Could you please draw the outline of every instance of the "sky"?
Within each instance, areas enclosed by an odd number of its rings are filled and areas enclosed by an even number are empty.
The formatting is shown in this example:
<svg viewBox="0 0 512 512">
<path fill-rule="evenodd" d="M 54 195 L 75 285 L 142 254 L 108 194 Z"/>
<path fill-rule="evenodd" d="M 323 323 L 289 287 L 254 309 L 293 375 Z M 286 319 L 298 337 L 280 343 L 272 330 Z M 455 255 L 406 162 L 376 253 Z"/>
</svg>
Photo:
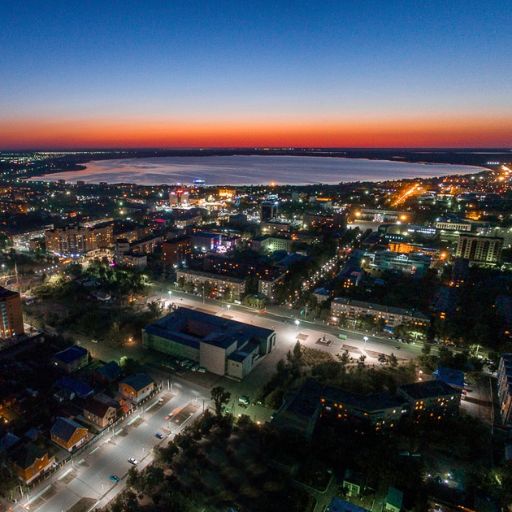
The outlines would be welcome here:
<svg viewBox="0 0 512 512">
<path fill-rule="evenodd" d="M 273 147 L 292 146 L 333 147 L 512 147 L 512 10 L 504 0 L 392 0 L 252 1 L 136 0 L 108 1 L 0 0 L 0 149 L 62 149 L 132 147 Z"/>
</svg>

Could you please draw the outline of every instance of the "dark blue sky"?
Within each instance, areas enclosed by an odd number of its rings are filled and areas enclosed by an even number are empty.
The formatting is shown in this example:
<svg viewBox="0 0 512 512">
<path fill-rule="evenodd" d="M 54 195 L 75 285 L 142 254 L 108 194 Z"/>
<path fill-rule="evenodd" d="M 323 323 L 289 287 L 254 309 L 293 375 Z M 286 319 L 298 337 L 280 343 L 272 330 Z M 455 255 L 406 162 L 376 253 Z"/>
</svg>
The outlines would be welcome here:
<svg viewBox="0 0 512 512">
<path fill-rule="evenodd" d="M 79 118 L 85 122 L 127 119 L 131 123 L 178 122 L 201 123 L 269 123 L 302 122 L 342 124 L 354 119 L 385 120 L 393 125 L 402 118 L 435 116 L 466 117 L 496 116 L 509 119 L 512 114 L 512 63 L 511 4 L 505 1 L 403 1 L 233 2 L 71 1 L 1 1 L 0 45 L 0 117 L 17 123 L 62 122 Z"/>
</svg>

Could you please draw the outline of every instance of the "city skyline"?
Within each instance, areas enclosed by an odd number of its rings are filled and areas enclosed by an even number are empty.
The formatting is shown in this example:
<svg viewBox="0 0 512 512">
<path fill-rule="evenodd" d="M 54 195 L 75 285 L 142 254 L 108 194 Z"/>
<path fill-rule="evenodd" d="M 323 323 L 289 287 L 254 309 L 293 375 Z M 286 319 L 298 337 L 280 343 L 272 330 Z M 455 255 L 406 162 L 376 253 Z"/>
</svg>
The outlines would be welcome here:
<svg viewBox="0 0 512 512">
<path fill-rule="evenodd" d="M 508 53 L 512 36 L 503 30 L 511 16 L 500 2 L 478 2 L 383 3 L 369 2 L 325 2 L 313 9 L 305 2 L 248 5 L 202 2 L 168 5 L 130 2 L 88 3 L 86 8 L 78 2 L 48 2 L 43 5 L 28 2 L 5 9 L 4 31 L 0 36 L 3 83 L 0 98 L 0 146 L 4 149 L 45 149 L 86 148 L 310 146 L 321 147 L 508 147 L 512 139 L 512 94 L 503 72 L 510 60 Z"/>
</svg>

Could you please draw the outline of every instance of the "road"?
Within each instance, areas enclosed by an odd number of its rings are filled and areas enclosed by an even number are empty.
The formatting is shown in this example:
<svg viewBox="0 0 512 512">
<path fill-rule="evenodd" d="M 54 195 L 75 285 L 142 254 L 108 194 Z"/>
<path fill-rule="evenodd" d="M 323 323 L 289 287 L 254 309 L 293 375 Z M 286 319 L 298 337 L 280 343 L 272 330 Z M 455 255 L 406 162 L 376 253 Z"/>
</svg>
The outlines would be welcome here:
<svg viewBox="0 0 512 512">
<path fill-rule="evenodd" d="M 144 467 L 153 460 L 153 448 L 171 438 L 202 412 L 205 397 L 178 383 L 174 383 L 171 389 L 165 389 L 149 403 L 145 410 L 128 417 L 122 425 L 117 425 L 114 433 L 111 429 L 87 451 L 77 456 L 75 460 L 64 467 L 49 479 L 44 481 L 18 504 L 14 510 L 18 512 L 26 510 L 41 512 L 50 512 L 67 511 L 80 501 L 87 511 L 95 506 L 103 506 L 123 489 L 126 475 L 132 466 L 128 460 L 132 456 L 139 461 L 138 468 Z M 181 421 L 180 425 L 176 424 L 173 419 L 167 422 L 165 418 L 172 410 L 177 412 L 182 409 L 181 413 L 173 416 Z M 116 475 L 122 480 L 117 484 L 110 480 L 110 475 Z M 161 440 L 154 435 L 158 432 L 168 435 L 167 439 Z M 163 404 L 158 402 L 159 397 L 163 399 Z"/>
</svg>

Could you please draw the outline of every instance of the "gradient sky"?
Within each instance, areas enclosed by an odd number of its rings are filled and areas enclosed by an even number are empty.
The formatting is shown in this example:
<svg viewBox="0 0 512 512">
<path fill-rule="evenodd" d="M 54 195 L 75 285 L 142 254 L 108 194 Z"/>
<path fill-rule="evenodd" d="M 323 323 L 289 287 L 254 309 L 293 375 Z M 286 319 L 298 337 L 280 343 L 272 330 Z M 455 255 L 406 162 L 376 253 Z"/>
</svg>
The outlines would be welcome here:
<svg viewBox="0 0 512 512">
<path fill-rule="evenodd" d="M 105 1 L 0 0 L 0 148 L 267 146 L 512 146 L 512 8 L 504 0 L 415 0 L 261 1 Z"/>
</svg>

